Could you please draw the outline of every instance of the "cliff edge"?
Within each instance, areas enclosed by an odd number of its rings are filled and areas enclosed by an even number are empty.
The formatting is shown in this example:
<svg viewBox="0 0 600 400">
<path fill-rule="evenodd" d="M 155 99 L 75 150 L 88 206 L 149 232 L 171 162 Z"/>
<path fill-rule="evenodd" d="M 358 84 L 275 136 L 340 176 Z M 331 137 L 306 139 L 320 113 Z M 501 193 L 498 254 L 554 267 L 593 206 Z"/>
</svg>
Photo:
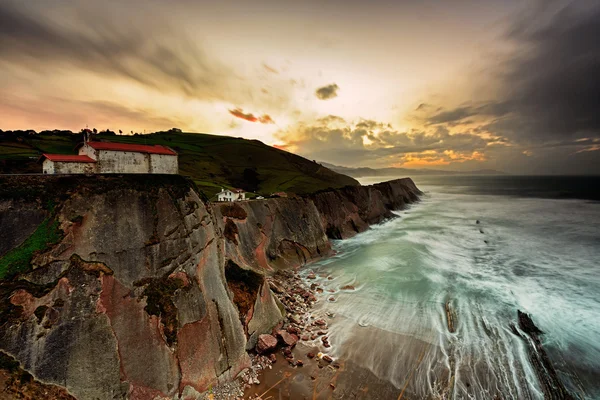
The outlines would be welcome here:
<svg viewBox="0 0 600 400">
<path fill-rule="evenodd" d="M 233 203 L 205 203 L 193 183 L 179 176 L 118 175 L 112 176 L 0 176 L 0 231 L 5 239 L 0 246 L 0 349 L 15 360 L 36 382 L 63 390 L 78 399 L 113 398 L 197 398 L 214 384 L 232 379 L 251 364 L 247 351 L 255 347 L 258 335 L 269 332 L 284 318 L 284 310 L 264 278 L 279 269 L 295 268 L 331 254 L 330 238 L 346 238 L 394 215 L 390 212 L 416 200 L 420 193 L 409 178 L 366 187 L 354 187 L 325 191 L 304 197 Z"/>
</svg>

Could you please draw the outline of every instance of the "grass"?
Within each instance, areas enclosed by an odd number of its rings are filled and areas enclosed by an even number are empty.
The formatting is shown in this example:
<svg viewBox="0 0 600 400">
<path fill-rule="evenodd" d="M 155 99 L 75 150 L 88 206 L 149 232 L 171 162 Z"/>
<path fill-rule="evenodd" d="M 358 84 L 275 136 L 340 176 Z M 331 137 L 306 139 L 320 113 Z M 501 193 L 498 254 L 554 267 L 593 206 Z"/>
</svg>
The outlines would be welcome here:
<svg viewBox="0 0 600 400">
<path fill-rule="evenodd" d="M 99 140 L 127 143 L 169 146 L 179 153 L 179 164 L 180 174 L 190 177 L 194 182 L 210 199 L 223 188 L 239 188 L 264 196 L 280 191 L 304 194 L 320 190 L 358 184 L 354 179 L 330 170 L 317 163 L 293 154 L 266 145 L 259 141 L 225 136 L 195 133 L 162 132 L 144 135 L 97 135 Z M 76 144 L 82 139 L 79 134 L 67 135 L 39 134 L 16 138 L 10 135 L 0 133 L 0 173 L 22 173 L 41 172 L 41 166 L 35 163 L 37 157 L 42 153 L 74 154 Z"/>
<path fill-rule="evenodd" d="M 30 263 L 36 252 L 44 250 L 50 245 L 57 243 L 61 240 L 62 232 L 59 227 L 58 221 L 54 217 L 52 212 L 36 229 L 20 246 L 11 250 L 0 259 L 0 279 L 6 279 L 18 273 L 27 272 L 31 267 Z"/>
</svg>

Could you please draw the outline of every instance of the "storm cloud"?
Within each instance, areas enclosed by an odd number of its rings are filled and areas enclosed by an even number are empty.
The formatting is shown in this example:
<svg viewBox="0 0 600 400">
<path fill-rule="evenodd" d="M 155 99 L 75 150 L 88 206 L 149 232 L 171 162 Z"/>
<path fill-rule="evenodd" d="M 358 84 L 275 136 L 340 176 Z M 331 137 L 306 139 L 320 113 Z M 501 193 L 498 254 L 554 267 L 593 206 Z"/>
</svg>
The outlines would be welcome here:
<svg viewBox="0 0 600 400">
<path fill-rule="evenodd" d="M 429 114 L 426 119 L 426 124 L 452 124 L 471 122 L 466 120 L 475 117 L 489 118 L 480 128 L 500 136 L 505 136 L 517 143 L 533 145 L 558 140 L 600 137 L 600 47 L 597 40 L 600 35 L 600 5 L 584 5 L 576 2 L 571 4 L 550 15 L 545 23 L 534 22 L 547 19 L 540 16 L 515 23 L 506 37 L 519 48 L 498 70 L 491 72 L 500 77 L 500 85 L 503 89 L 494 100 L 478 104 L 470 104 Z"/>
</svg>

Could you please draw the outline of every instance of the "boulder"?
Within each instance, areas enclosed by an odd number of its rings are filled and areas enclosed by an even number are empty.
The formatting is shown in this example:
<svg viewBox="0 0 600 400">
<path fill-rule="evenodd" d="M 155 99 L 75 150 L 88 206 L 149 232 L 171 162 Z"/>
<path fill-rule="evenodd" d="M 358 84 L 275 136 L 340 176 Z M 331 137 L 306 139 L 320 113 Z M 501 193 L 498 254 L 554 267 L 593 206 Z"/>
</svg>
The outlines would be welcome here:
<svg viewBox="0 0 600 400">
<path fill-rule="evenodd" d="M 281 330 L 277 332 L 277 335 L 285 345 L 291 347 L 295 346 L 299 339 L 297 335 L 286 332 L 288 331 Z"/>
<path fill-rule="evenodd" d="M 274 336 L 267 334 L 261 334 L 258 338 L 256 349 L 257 353 L 262 354 L 272 351 L 276 348 L 278 341 Z"/>
</svg>

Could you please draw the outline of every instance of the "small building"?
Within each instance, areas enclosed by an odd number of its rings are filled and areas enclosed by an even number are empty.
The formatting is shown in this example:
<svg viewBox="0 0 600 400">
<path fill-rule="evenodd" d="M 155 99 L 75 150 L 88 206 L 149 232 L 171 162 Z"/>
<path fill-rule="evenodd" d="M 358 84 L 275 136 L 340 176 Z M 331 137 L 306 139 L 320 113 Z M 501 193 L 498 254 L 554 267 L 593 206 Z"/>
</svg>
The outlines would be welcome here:
<svg viewBox="0 0 600 400">
<path fill-rule="evenodd" d="M 91 173 L 106 174 L 110 173 L 173 174 L 178 174 L 178 157 L 175 151 L 165 146 L 155 145 L 145 145 L 103 142 L 87 141 L 78 146 L 79 155 L 71 155 L 43 154 L 40 160 L 43 166 L 43 174 L 68 174 Z"/>
<path fill-rule="evenodd" d="M 245 191 L 241 189 L 226 190 L 222 188 L 221 192 L 217 193 L 217 201 L 238 201 L 245 200 Z"/>
<path fill-rule="evenodd" d="M 43 154 L 41 158 L 42 160 L 44 174 L 69 174 L 94 173 L 96 170 L 96 161 L 88 156 L 86 155 L 69 155 L 47 154 Z"/>
</svg>

